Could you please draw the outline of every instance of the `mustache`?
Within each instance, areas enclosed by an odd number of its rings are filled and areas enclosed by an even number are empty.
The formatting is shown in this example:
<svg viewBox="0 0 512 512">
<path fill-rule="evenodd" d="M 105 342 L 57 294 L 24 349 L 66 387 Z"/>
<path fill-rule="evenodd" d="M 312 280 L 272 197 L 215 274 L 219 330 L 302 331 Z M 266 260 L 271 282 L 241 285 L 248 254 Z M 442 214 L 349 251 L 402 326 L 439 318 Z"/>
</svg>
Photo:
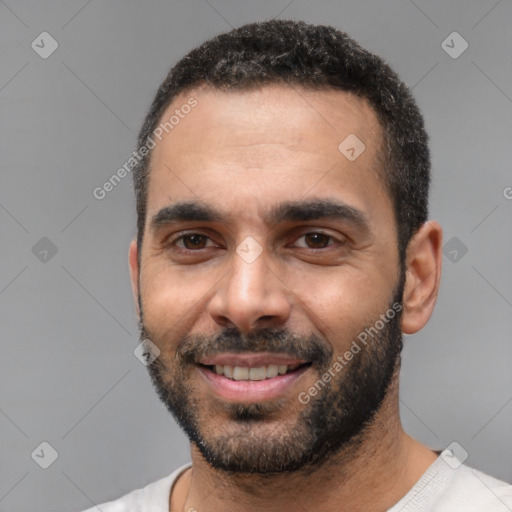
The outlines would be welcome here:
<svg viewBox="0 0 512 512">
<path fill-rule="evenodd" d="M 237 328 L 228 328 L 212 336 L 196 335 L 188 335 L 182 338 L 176 353 L 176 358 L 186 364 L 196 363 L 202 358 L 225 352 L 239 353 L 244 352 L 267 352 L 284 354 L 322 366 L 327 364 L 331 359 L 333 352 L 332 346 L 314 334 L 308 336 L 300 335 L 283 328 L 265 328 L 245 334 L 241 333 Z"/>
</svg>

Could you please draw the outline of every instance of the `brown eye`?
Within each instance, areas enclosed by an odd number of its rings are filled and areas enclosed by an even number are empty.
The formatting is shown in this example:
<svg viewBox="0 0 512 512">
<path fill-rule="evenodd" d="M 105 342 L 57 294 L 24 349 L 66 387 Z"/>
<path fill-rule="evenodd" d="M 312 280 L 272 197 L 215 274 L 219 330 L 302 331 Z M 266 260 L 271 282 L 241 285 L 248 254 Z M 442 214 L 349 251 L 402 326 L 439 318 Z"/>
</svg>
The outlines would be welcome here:
<svg viewBox="0 0 512 512">
<path fill-rule="evenodd" d="M 305 235 L 305 240 L 309 247 L 314 248 L 323 248 L 327 246 L 330 238 L 329 236 L 321 233 L 312 233 Z"/>
<path fill-rule="evenodd" d="M 209 237 L 203 235 L 197 234 L 192 234 L 190 235 L 185 235 L 180 238 L 181 244 L 185 249 L 192 250 L 201 249 L 205 248 Z"/>
<path fill-rule="evenodd" d="M 301 239 L 304 239 L 305 245 L 307 248 L 316 249 L 320 249 L 328 247 L 331 243 L 332 237 L 328 235 L 321 233 L 317 232 L 313 232 L 302 236 Z"/>
</svg>

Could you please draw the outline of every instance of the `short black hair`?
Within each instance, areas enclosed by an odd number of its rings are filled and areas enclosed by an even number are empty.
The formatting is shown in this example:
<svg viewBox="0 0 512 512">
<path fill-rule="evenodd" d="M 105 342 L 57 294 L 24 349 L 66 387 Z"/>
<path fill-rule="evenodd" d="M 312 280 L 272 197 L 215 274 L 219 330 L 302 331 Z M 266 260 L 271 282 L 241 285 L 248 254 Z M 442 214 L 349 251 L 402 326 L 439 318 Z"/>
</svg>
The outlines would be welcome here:
<svg viewBox="0 0 512 512">
<path fill-rule="evenodd" d="M 368 101 L 375 111 L 381 127 L 382 137 L 379 159 L 382 166 L 383 181 L 392 200 L 397 228 L 399 260 L 403 264 L 409 240 L 427 219 L 430 178 L 430 158 L 427 135 L 421 113 L 409 89 L 382 58 L 367 51 L 345 33 L 330 26 L 308 24 L 301 21 L 275 20 L 251 23 L 210 39 L 191 51 L 174 66 L 159 88 L 138 136 L 138 150 L 146 147 L 165 110 L 177 95 L 203 85 L 227 92 L 260 87 L 266 84 L 280 83 L 312 89 L 333 89 L 349 92 Z M 137 243 L 141 248 L 146 214 L 147 190 L 151 153 L 147 152 L 133 170 L 137 212 Z"/>
</svg>

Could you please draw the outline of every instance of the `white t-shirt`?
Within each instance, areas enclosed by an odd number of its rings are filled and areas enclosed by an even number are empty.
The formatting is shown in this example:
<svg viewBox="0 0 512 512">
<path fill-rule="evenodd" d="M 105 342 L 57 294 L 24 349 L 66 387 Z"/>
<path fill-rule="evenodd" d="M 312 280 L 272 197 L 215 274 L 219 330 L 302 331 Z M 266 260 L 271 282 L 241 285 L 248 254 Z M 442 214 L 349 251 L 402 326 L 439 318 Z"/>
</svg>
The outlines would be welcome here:
<svg viewBox="0 0 512 512">
<path fill-rule="evenodd" d="M 440 455 L 409 492 L 387 512 L 512 512 L 512 485 L 506 483 L 462 464 L 454 470 Z M 180 475 L 192 465 L 188 464 L 179 468 L 168 476 L 130 493 L 117 500 L 102 504 L 88 509 L 83 512 L 168 512 L 169 498 L 173 485 Z"/>
</svg>

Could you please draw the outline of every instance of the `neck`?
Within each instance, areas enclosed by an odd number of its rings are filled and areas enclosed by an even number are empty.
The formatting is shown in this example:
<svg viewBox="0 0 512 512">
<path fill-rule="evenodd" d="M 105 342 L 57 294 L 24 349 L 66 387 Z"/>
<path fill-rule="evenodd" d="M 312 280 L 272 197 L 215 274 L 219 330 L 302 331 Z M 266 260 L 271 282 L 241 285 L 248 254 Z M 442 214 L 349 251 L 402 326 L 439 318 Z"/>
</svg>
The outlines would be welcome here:
<svg viewBox="0 0 512 512">
<path fill-rule="evenodd" d="M 192 510 L 214 512 L 233 510 L 244 512 L 293 510 L 301 507 L 305 510 L 342 511 L 364 510 L 368 512 L 378 512 L 390 508 L 408 492 L 437 457 L 435 453 L 411 438 L 403 430 L 399 418 L 398 395 L 398 375 L 396 375 L 386 397 L 373 422 L 339 453 L 314 470 L 277 475 L 231 474 L 216 470 L 209 466 L 195 446 L 192 446 L 192 467 L 177 484 L 171 500 L 171 511 Z"/>
</svg>

